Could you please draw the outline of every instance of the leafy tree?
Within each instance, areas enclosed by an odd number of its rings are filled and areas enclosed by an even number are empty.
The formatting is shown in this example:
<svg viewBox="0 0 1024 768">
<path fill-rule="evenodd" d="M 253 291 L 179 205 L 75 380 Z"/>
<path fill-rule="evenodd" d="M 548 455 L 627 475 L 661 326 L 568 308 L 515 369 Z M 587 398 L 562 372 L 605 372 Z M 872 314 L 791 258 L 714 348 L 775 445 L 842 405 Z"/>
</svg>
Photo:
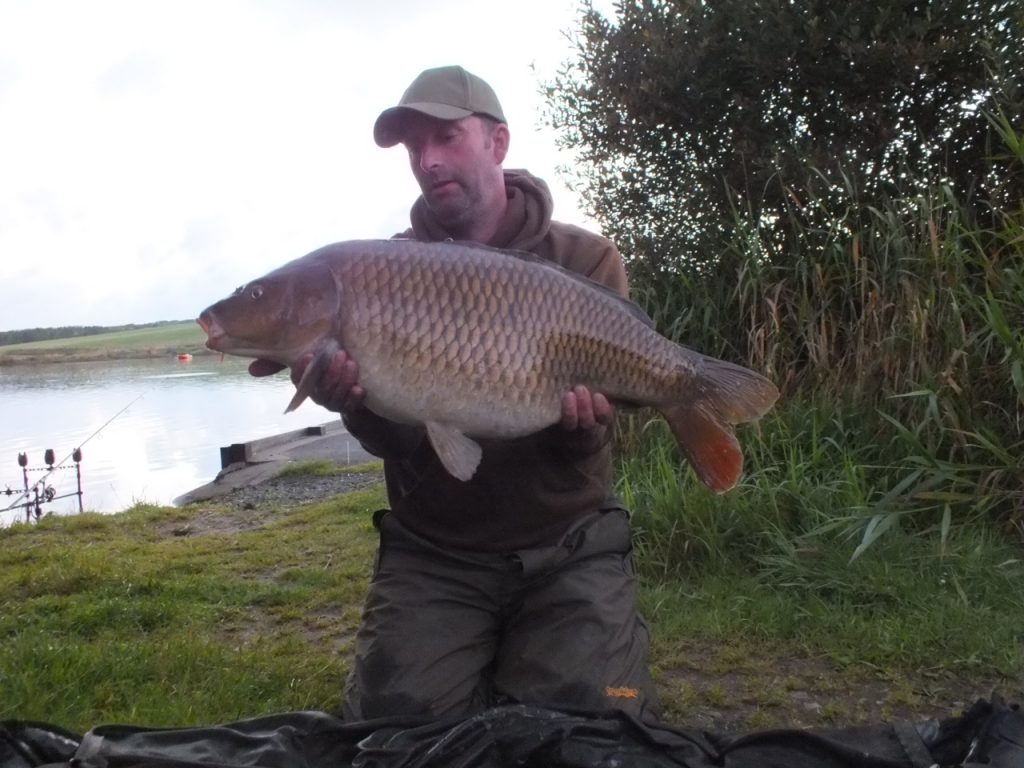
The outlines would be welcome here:
<svg viewBox="0 0 1024 768">
<path fill-rule="evenodd" d="M 602 225 L 634 259 L 633 276 L 648 277 L 719 263 L 726 243 L 735 242 L 737 217 L 773 229 L 765 259 L 785 261 L 808 230 L 829 228 L 835 209 L 851 197 L 864 201 L 900 197 L 921 181 L 947 184 L 959 195 L 984 203 L 1020 200 L 1024 190 L 1019 160 L 995 157 L 999 142 L 992 114 L 1011 126 L 1019 124 L 1024 102 L 1024 5 L 1018 0 L 713 0 L 622 0 L 609 20 L 586 1 L 575 38 L 579 55 L 548 86 L 548 120 L 560 133 L 560 142 L 578 156 L 575 184 Z M 794 210 L 803 226 L 792 228 Z"/>
<path fill-rule="evenodd" d="M 955 508 L 967 519 L 992 518 L 1011 530 L 1024 531 L 1024 71 L 1024 2 L 1007 0 L 620 0 L 611 19 L 585 4 L 576 38 L 578 55 L 548 87 L 548 121 L 559 130 L 562 144 L 576 154 L 575 181 L 588 206 L 630 262 L 631 286 L 663 331 L 707 353 L 744 361 L 780 384 L 788 427 L 799 425 L 801 407 L 822 412 L 822 424 L 856 421 L 862 436 L 804 431 L 801 445 L 775 440 L 782 488 L 827 441 L 871 460 L 847 466 L 824 484 L 844 487 L 853 475 L 866 480 L 861 504 L 879 513 L 863 544 L 905 514 L 946 531 Z"/>
</svg>

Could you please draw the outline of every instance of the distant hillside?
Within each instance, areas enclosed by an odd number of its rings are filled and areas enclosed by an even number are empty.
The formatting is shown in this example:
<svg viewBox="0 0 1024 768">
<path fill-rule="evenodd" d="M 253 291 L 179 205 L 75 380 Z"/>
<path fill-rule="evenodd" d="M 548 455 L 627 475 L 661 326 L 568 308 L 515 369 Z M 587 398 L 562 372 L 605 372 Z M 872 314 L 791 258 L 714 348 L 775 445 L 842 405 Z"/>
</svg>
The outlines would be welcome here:
<svg viewBox="0 0 1024 768">
<path fill-rule="evenodd" d="M 87 333 L 88 328 L 70 329 L 43 329 L 53 331 L 83 330 L 81 335 L 67 335 L 17 343 L 5 342 L 0 348 L 0 366 L 6 365 L 157 357 L 187 353 L 193 355 L 212 354 L 205 346 L 206 335 L 195 321 L 177 321 L 107 328 Z"/>
<path fill-rule="evenodd" d="M 161 321 L 147 324 L 133 324 L 117 326 L 70 326 L 46 328 L 36 328 L 8 331 L 0 331 L 0 346 L 31 342 L 73 338 L 124 331 L 155 328 L 184 321 Z"/>
</svg>

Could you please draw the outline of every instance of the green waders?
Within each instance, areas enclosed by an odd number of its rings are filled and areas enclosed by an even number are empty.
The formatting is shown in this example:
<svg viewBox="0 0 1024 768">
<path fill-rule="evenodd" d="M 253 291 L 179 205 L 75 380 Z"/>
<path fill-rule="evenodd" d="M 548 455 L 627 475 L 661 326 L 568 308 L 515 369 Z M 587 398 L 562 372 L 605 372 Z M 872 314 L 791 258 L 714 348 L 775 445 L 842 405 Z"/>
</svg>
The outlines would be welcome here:
<svg viewBox="0 0 1024 768">
<path fill-rule="evenodd" d="M 463 716 L 502 703 L 514 702 L 581 711 L 624 710 L 639 718 L 654 719 L 657 710 L 654 687 L 646 665 L 649 631 L 636 609 L 636 581 L 632 567 L 630 530 L 625 510 L 609 508 L 584 518 L 554 546 L 504 554 L 471 552 L 439 547 L 409 531 L 387 511 L 374 519 L 380 531 L 380 544 L 373 578 L 365 606 L 343 708 L 346 718 L 360 720 L 403 715 Z"/>
</svg>

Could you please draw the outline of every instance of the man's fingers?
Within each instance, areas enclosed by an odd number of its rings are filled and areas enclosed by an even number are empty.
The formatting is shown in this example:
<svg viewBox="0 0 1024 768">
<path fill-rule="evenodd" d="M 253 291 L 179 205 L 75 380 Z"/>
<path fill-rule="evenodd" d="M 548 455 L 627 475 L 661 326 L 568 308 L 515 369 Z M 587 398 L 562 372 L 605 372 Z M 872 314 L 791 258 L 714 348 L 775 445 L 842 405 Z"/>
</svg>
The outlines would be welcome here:
<svg viewBox="0 0 1024 768">
<path fill-rule="evenodd" d="M 313 353 L 308 352 L 304 354 L 292 365 L 290 375 L 292 382 L 297 386 L 307 366 L 309 365 L 313 358 Z"/>
<path fill-rule="evenodd" d="M 344 352 L 340 352 L 336 357 L 336 361 L 339 361 L 340 366 L 339 379 L 339 383 L 347 389 L 354 387 L 358 381 L 358 365 L 354 359 L 348 357 Z"/>
<path fill-rule="evenodd" d="M 595 419 L 593 397 L 587 388 L 578 384 L 573 390 L 575 394 L 578 425 L 579 429 L 592 429 L 597 423 Z"/>
<path fill-rule="evenodd" d="M 562 401 L 562 418 L 561 423 L 562 427 L 568 430 L 575 430 L 579 424 L 577 405 L 577 398 L 575 392 L 571 390 L 563 394 Z"/>
<path fill-rule="evenodd" d="M 339 350 L 331 358 L 329 365 L 323 373 L 317 387 L 322 393 L 329 394 L 333 394 L 338 388 L 343 378 L 345 365 L 347 360 L 347 356 L 344 352 Z"/>
<path fill-rule="evenodd" d="M 562 417 L 561 424 L 565 429 L 572 430 L 580 429 L 587 430 L 593 429 L 598 426 L 607 426 L 613 423 L 615 413 L 614 408 L 606 396 L 600 393 L 591 393 L 587 387 L 578 384 L 571 390 L 566 392 L 562 398 Z"/>
<path fill-rule="evenodd" d="M 284 370 L 287 366 L 269 360 L 257 359 L 249 363 L 248 370 L 251 376 L 258 377 L 269 376 Z"/>
<path fill-rule="evenodd" d="M 311 395 L 313 401 L 329 410 L 343 412 L 356 410 L 362 406 L 365 398 L 365 391 L 358 385 L 359 369 L 357 362 L 348 356 L 344 350 L 338 350 L 331 359 L 327 367 L 320 376 Z M 313 358 L 312 354 L 308 353 L 298 360 L 292 370 L 292 381 L 298 381 Z"/>
<path fill-rule="evenodd" d="M 607 427 L 613 423 L 615 414 L 614 408 L 606 396 L 601 393 L 594 393 L 592 397 L 592 409 L 596 423 Z"/>
<path fill-rule="evenodd" d="M 365 399 L 365 390 L 358 384 L 359 372 L 358 364 L 352 358 L 346 358 L 342 366 L 339 382 L 336 390 L 339 394 L 338 405 L 340 410 L 350 412 L 361 408 Z"/>
<path fill-rule="evenodd" d="M 358 384 L 359 370 L 357 362 L 348 356 L 343 350 L 339 350 L 331 359 L 327 367 L 320 375 L 311 394 L 311 399 L 318 404 L 334 411 L 351 411 L 362 407 L 365 397 L 365 390 Z M 258 359 L 249 364 L 249 373 L 254 376 L 268 376 L 283 370 L 286 366 L 268 360 Z M 314 357 L 313 352 L 307 352 L 296 361 L 291 368 L 290 375 L 292 382 L 297 386 Z"/>
</svg>

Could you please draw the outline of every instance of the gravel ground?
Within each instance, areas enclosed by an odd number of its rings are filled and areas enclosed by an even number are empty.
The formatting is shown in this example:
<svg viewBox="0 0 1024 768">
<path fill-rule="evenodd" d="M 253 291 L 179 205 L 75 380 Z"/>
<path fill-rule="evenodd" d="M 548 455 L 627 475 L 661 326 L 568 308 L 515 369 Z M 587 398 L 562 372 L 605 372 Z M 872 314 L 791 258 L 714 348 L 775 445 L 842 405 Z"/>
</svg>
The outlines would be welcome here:
<svg viewBox="0 0 1024 768">
<path fill-rule="evenodd" d="M 166 527 L 166 535 L 180 537 L 213 534 L 227 534 L 259 528 L 273 519 L 278 511 L 285 508 L 323 500 L 334 496 L 369 487 L 384 480 L 382 471 L 360 471 L 331 476 L 316 476 L 310 475 L 276 478 L 236 488 L 227 494 L 210 499 L 190 503 L 198 505 L 214 504 L 210 508 L 201 512 L 186 524 L 175 523 Z"/>
<path fill-rule="evenodd" d="M 332 476 L 313 476 L 309 475 L 268 479 L 260 483 L 236 489 L 218 500 L 243 509 L 255 509 L 267 506 L 284 507 L 299 505 L 365 488 L 382 481 L 383 477 L 381 471 L 350 472 Z"/>
</svg>

